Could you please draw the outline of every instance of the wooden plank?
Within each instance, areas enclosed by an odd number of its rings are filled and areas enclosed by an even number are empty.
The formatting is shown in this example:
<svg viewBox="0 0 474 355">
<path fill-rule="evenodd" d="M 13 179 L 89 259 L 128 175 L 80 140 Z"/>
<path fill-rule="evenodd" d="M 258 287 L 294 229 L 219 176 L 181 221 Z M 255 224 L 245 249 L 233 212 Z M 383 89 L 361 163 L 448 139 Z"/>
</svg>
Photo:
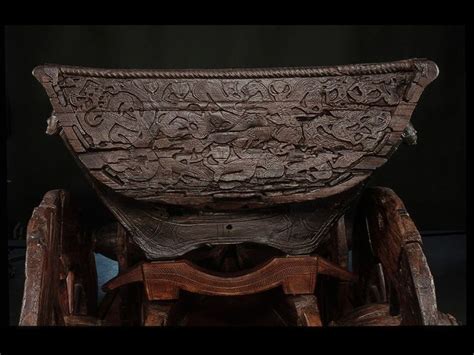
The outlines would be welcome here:
<svg viewBox="0 0 474 355">
<path fill-rule="evenodd" d="M 340 217 L 346 207 L 353 202 L 357 196 L 359 189 L 354 191 L 344 192 L 335 197 L 317 202 L 309 202 L 295 206 L 287 205 L 268 209 L 231 211 L 224 212 L 208 211 L 199 215 L 190 210 L 182 210 L 179 214 L 168 211 L 165 207 L 153 205 L 144 206 L 139 202 L 128 199 L 121 198 L 115 194 L 111 194 L 104 191 L 100 193 L 112 212 L 129 231 L 133 237 L 134 242 L 142 249 L 148 259 L 175 258 L 203 245 L 237 244 L 248 242 L 258 243 L 271 246 L 290 254 L 309 254 L 329 238 L 328 232 L 332 223 Z"/>
<path fill-rule="evenodd" d="M 319 257 L 313 256 L 276 257 L 264 264 L 242 273 L 218 273 L 205 270 L 185 260 L 166 262 L 151 262 L 141 263 L 122 275 L 117 276 L 104 285 L 103 289 L 108 292 L 131 283 L 143 282 L 148 300 L 173 300 L 178 299 L 180 290 L 207 295 L 230 296 L 253 294 L 281 286 L 285 294 L 314 294 L 316 283 L 316 277 L 318 273 L 328 275 L 345 280 L 354 280 L 355 276 L 347 271 Z"/>
</svg>

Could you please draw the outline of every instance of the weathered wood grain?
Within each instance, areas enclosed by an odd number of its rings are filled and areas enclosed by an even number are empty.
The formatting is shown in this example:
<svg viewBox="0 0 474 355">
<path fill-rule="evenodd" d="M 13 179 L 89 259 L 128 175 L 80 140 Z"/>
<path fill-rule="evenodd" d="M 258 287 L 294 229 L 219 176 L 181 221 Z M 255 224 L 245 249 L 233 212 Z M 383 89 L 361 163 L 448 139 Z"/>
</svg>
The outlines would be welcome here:
<svg viewBox="0 0 474 355">
<path fill-rule="evenodd" d="M 288 295 L 276 304 L 275 310 L 278 314 L 285 322 L 287 325 L 305 327 L 322 327 L 322 324 L 319 312 L 317 300 L 314 295 Z"/>
<path fill-rule="evenodd" d="M 92 243 L 87 237 L 79 232 L 79 225 L 73 208 L 70 203 L 69 194 L 63 190 L 53 190 L 46 193 L 40 205 L 34 210 L 27 229 L 27 249 L 25 269 L 25 285 L 19 325 L 24 326 L 65 325 L 65 316 L 88 316 L 94 314 L 97 301 L 97 280 L 94 256 L 92 250 Z"/>
<path fill-rule="evenodd" d="M 84 167 L 99 182 L 125 196 L 140 200 L 186 206 L 218 208 L 262 207 L 282 203 L 300 202 L 330 196 L 351 188 L 367 178 L 373 170 L 383 164 L 399 143 L 421 92 L 437 75 L 437 65 L 427 60 L 413 59 L 399 62 L 317 68 L 181 71 L 105 70 L 48 65 L 35 68 L 34 73 L 47 92 L 54 110 L 50 123 L 50 132 L 61 131 Z"/>
<path fill-rule="evenodd" d="M 380 262 L 383 268 L 382 278 L 391 285 L 384 285 L 377 291 L 384 293 L 389 286 L 395 292 L 398 300 L 402 325 L 428 325 L 455 324 L 451 316 L 445 315 L 438 311 L 434 281 L 432 276 L 423 251 L 421 237 L 413 221 L 410 217 L 402 201 L 391 189 L 378 187 L 367 189 L 361 201 L 360 210 L 362 219 L 358 222 L 367 226 L 368 235 L 372 256 L 366 259 L 375 258 Z M 362 272 L 366 275 L 370 275 L 366 269 Z M 382 293 L 380 297 L 387 299 Z"/>
<path fill-rule="evenodd" d="M 385 303 L 372 303 L 357 308 L 348 313 L 344 317 L 337 320 L 337 322 L 333 322 L 328 325 L 333 326 L 352 326 L 350 327 L 359 326 L 399 326 L 401 322 L 401 316 L 392 316 L 390 313 L 389 305 Z"/>
<path fill-rule="evenodd" d="M 412 59 L 398 62 L 313 68 L 296 68 L 163 71 L 94 69 L 51 65 L 36 67 L 33 73 L 46 90 L 54 110 L 48 121 L 48 135 L 58 132 L 106 206 L 120 223 L 94 232 L 91 240 L 83 238 L 71 216 L 66 192 L 50 191 L 31 218 L 28 233 L 27 275 L 21 325 L 93 325 L 116 324 L 167 325 L 175 302 L 181 290 L 206 295 L 246 295 L 281 287 L 286 295 L 287 308 L 298 325 L 322 326 L 315 290 L 317 273 L 345 280 L 321 300 L 323 307 L 337 303 L 339 309 L 321 310 L 325 320 L 337 318 L 333 325 L 415 325 L 456 324 L 454 318 L 437 310 L 433 280 L 423 253 L 419 233 L 398 197 L 388 189 L 369 189 L 359 207 L 354 236 L 348 240 L 344 217 L 349 207 L 354 204 L 372 172 L 387 161 L 403 140 L 412 145 L 416 140 L 416 130 L 408 123 L 422 91 L 439 74 L 436 65 L 428 60 Z M 91 248 L 118 259 L 120 274 L 104 287 L 109 291 L 125 286 L 119 292 L 109 293 L 96 318 L 90 315 L 95 306 L 95 273 Z M 222 273 L 211 272 L 190 262 L 199 258 L 199 247 L 209 248 Z M 245 248 L 243 243 L 257 243 L 274 247 L 278 252 L 257 256 Z M 354 270 L 360 276 L 353 296 L 350 291 L 356 276 L 348 271 L 348 247 L 353 247 Z M 330 260 L 308 255 L 321 247 Z M 228 245 L 235 245 L 235 257 L 227 257 Z M 400 315 L 394 315 L 393 303 L 398 302 Z M 265 255 L 275 255 L 263 264 L 258 265 Z M 164 261 L 187 254 L 185 260 Z M 293 257 L 279 257 L 277 253 L 288 253 Z"/>
<path fill-rule="evenodd" d="M 170 315 L 177 303 L 173 301 L 153 301 L 143 300 L 142 305 L 142 326 L 166 326 L 170 325 Z"/>
<path fill-rule="evenodd" d="M 256 210 L 250 209 L 234 210 L 226 212 L 200 211 L 185 209 L 172 209 L 161 206 L 128 199 L 104 190 L 96 184 L 97 189 L 106 205 L 117 218 L 129 231 L 132 239 L 150 261 L 177 257 L 197 248 L 208 245 L 237 244 L 249 242 L 271 246 L 293 255 L 309 254 L 330 238 L 329 231 L 331 226 L 359 196 L 362 186 L 323 200 L 296 204 L 290 204 Z"/>
<path fill-rule="evenodd" d="M 230 296 L 253 294 L 281 286 L 285 294 L 313 294 L 316 284 L 316 277 L 317 273 L 336 277 L 348 281 L 355 281 L 355 275 L 317 256 L 303 256 L 297 257 L 274 258 L 265 264 L 245 272 L 231 273 L 218 273 L 205 270 L 185 260 L 166 262 L 148 262 L 142 263 L 132 268 L 127 272 L 114 278 L 103 286 L 104 291 L 108 292 L 128 284 L 143 282 L 148 300 L 169 300 L 178 299 L 180 290 L 207 295 Z"/>
</svg>

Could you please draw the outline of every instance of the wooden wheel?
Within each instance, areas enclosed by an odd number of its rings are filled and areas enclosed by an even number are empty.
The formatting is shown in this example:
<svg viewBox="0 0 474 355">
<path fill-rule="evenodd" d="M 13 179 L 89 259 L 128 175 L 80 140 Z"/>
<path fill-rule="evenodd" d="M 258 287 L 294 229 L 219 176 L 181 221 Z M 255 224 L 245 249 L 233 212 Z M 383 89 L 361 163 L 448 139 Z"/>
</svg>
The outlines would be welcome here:
<svg viewBox="0 0 474 355">
<path fill-rule="evenodd" d="M 345 317 L 347 321 L 341 321 L 347 325 L 421 325 L 456 325 L 456 320 L 452 316 L 438 311 L 434 283 L 426 258 L 423 252 L 421 236 L 399 197 L 391 190 L 387 188 L 376 187 L 367 189 L 359 205 L 359 212 L 355 219 L 353 245 L 353 260 L 354 270 L 359 276 L 358 286 L 356 292 L 356 303 L 362 307 L 353 311 L 359 314 L 353 317 L 349 316 Z M 371 319 L 368 324 L 364 321 L 363 312 L 373 312 L 377 307 L 378 320 Z M 384 308 L 383 304 L 389 306 Z"/>
<path fill-rule="evenodd" d="M 71 206 L 69 194 L 63 190 L 53 190 L 46 193 L 41 203 L 34 211 L 28 225 L 27 234 L 27 246 L 25 272 L 26 276 L 22 307 L 19 325 L 26 326 L 70 325 L 81 323 L 76 321 L 78 316 L 82 316 L 85 320 L 89 316 L 93 316 L 96 310 L 97 298 L 97 279 L 94 256 L 91 241 L 79 232 L 79 227 L 74 210 Z"/>
</svg>

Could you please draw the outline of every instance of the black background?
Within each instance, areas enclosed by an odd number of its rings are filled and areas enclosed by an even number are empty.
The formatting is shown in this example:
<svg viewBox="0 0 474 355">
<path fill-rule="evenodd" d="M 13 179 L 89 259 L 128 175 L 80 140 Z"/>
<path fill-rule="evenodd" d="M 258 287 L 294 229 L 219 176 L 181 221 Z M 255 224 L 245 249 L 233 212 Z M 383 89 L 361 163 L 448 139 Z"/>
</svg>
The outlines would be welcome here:
<svg viewBox="0 0 474 355">
<path fill-rule="evenodd" d="M 412 122 L 418 132 L 418 145 L 409 147 L 402 145 L 390 160 L 374 174 L 372 183 L 393 188 L 402 199 L 420 230 L 464 230 L 466 218 L 465 105 L 465 26 L 6 26 L 5 31 L 5 46 L 7 122 L 7 211 L 10 230 L 18 222 L 26 223 L 34 207 L 38 205 L 46 191 L 57 188 L 68 189 L 86 212 L 90 215 L 106 213 L 59 137 L 45 135 L 46 119 L 52 111 L 45 91 L 30 73 L 36 65 L 48 63 L 111 68 L 198 68 L 308 66 L 390 61 L 422 56 L 436 62 L 441 74 L 424 92 L 412 117 Z"/>
</svg>

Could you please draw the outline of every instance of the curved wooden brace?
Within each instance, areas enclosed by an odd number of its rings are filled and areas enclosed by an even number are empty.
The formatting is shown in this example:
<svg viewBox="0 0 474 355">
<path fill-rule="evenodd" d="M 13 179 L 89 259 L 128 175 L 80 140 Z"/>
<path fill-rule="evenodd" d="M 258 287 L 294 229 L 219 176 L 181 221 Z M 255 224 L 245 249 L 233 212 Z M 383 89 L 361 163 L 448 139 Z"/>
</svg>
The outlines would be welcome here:
<svg viewBox="0 0 474 355">
<path fill-rule="evenodd" d="M 361 201 L 365 221 L 359 221 L 366 224 L 369 234 L 369 240 L 373 253 L 383 266 L 388 280 L 395 288 L 399 298 L 400 305 L 401 325 L 449 325 L 456 324 L 456 320 L 452 316 L 438 312 L 434 281 L 422 248 L 422 239 L 413 221 L 410 217 L 402 201 L 390 188 L 375 187 L 367 190 Z"/>
<path fill-rule="evenodd" d="M 171 262 L 152 262 L 139 264 L 127 272 L 111 280 L 102 287 L 106 292 L 127 284 L 135 282 L 143 282 L 148 300 L 169 300 L 178 298 L 180 289 L 195 293 L 210 295 L 231 296 L 258 293 L 281 285 L 285 294 L 313 294 L 316 283 L 316 275 L 319 273 L 328 274 L 346 280 L 354 280 L 355 276 L 351 273 L 316 256 L 298 256 L 296 257 L 283 257 L 273 258 L 267 263 L 244 274 L 223 274 L 211 273 L 194 265 L 186 260 Z"/>
</svg>

